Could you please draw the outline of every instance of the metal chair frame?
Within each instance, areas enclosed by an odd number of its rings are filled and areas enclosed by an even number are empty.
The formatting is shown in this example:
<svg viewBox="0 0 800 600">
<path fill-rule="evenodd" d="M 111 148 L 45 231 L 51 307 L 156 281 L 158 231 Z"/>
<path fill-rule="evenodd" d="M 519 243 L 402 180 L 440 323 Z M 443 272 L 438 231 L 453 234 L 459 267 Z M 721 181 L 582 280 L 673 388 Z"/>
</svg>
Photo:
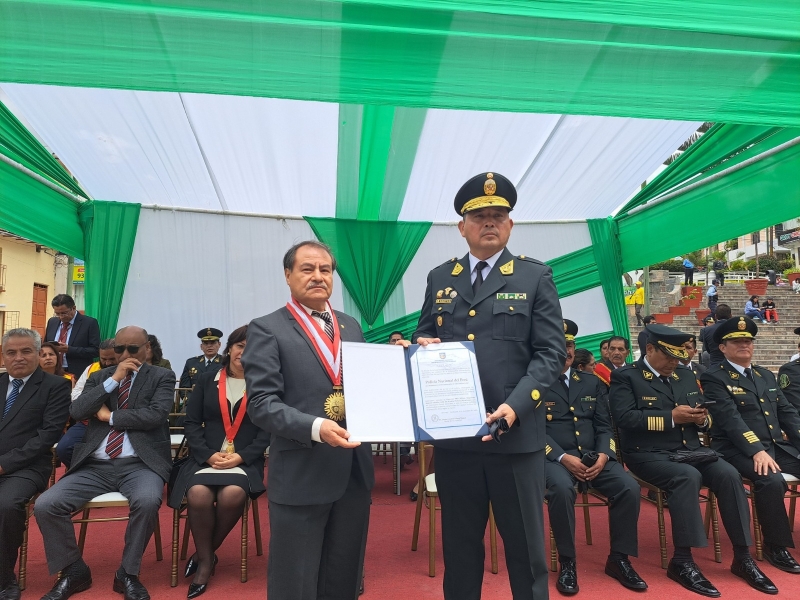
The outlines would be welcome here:
<svg viewBox="0 0 800 600">
<path fill-rule="evenodd" d="M 586 544 L 590 546 L 593 544 L 590 515 L 589 509 L 597 507 L 607 507 L 611 504 L 603 495 L 591 489 L 580 492 L 581 496 L 580 500 L 575 502 L 575 508 L 583 508 L 586 539 Z M 549 528 L 550 538 L 550 568 L 552 572 L 557 572 L 557 548 L 552 528 Z M 595 498 L 597 502 L 590 501 L 590 498 Z"/>
</svg>

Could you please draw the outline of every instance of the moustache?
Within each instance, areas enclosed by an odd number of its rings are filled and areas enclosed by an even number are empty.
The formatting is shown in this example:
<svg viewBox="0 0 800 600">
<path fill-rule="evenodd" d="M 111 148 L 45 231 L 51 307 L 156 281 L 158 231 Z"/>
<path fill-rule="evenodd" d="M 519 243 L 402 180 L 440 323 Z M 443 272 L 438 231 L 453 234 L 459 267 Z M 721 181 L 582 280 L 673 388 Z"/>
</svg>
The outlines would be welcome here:
<svg viewBox="0 0 800 600">
<path fill-rule="evenodd" d="M 326 291 L 328 290 L 328 286 L 324 283 L 312 283 L 308 285 L 306 289 L 309 290 L 313 289 L 318 288 L 322 289 Z"/>
</svg>

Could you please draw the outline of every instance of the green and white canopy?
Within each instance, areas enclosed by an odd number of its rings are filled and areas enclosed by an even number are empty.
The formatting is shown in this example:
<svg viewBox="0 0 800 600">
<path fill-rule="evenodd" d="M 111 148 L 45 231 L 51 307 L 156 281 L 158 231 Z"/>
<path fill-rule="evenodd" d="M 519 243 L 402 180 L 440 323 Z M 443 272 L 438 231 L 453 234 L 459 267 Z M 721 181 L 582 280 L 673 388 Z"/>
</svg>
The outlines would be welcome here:
<svg viewBox="0 0 800 600">
<path fill-rule="evenodd" d="M 0 11 L 0 227 L 87 260 L 87 311 L 99 316 L 105 335 L 124 324 L 140 324 L 163 339 L 166 355 L 180 359 L 196 352 L 193 332 L 210 325 L 227 331 L 283 304 L 288 299 L 280 259 L 291 243 L 316 236 L 333 246 L 341 267 L 333 304 L 356 316 L 376 340 L 392 328 L 412 330 L 429 269 L 467 250 L 455 226 L 453 196 L 463 181 L 482 170 L 509 176 L 520 192 L 510 250 L 548 261 L 554 269 L 565 315 L 579 323 L 584 344 L 626 328 L 619 273 L 800 214 L 799 151 L 800 61 L 799 2 L 725 1 L 550 2 L 425 0 L 290 2 L 228 0 L 91 2 L 77 1 L 3 1 Z M 637 196 L 638 187 L 706 120 L 720 123 Z M 768 197 L 776 210 L 752 213 L 746 208 Z M 76 180 L 71 178 L 42 146 L 56 154 Z M 713 219 L 714 212 L 735 218 Z"/>
</svg>

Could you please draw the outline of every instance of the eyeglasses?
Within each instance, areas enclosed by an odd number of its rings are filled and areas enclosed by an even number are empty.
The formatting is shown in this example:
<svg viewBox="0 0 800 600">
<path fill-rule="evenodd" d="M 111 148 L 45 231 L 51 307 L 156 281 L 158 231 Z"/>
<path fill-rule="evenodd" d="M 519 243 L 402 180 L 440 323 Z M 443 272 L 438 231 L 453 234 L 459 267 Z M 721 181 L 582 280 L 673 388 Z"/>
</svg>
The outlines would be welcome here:
<svg viewBox="0 0 800 600">
<path fill-rule="evenodd" d="M 141 347 L 140 345 L 118 345 L 113 347 L 115 354 L 123 354 L 127 348 L 128 353 L 132 355 L 138 353 Z"/>
</svg>

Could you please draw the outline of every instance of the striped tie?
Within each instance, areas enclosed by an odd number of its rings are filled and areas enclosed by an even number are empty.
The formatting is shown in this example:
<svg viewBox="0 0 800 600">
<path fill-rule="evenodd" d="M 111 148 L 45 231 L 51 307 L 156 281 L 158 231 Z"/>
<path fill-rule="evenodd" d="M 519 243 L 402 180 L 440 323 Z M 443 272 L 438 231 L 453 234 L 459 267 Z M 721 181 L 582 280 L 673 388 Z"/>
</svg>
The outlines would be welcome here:
<svg viewBox="0 0 800 600">
<path fill-rule="evenodd" d="M 112 429 L 109 435 L 105 451 L 112 459 L 119 457 L 122 452 L 124 437 L 124 431 Z M 127 408 L 128 401 L 132 380 L 131 375 L 127 375 L 120 384 L 119 389 L 117 410 L 121 410 Z"/>
<path fill-rule="evenodd" d="M 23 383 L 23 379 L 12 379 L 12 387 L 11 391 L 6 400 L 3 412 L 2 418 L 4 419 L 11 409 L 19 394 L 19 391 Z"/>
<path fill-rule="evenodd" d="M 325 323 L 325 331 L 329 338 L 333 341 L 334 337 L 334 330 L 331 316 L 328 312 L 324 312 L 312 311 L 312 316 L 322 319 Z"/>
</svg>

